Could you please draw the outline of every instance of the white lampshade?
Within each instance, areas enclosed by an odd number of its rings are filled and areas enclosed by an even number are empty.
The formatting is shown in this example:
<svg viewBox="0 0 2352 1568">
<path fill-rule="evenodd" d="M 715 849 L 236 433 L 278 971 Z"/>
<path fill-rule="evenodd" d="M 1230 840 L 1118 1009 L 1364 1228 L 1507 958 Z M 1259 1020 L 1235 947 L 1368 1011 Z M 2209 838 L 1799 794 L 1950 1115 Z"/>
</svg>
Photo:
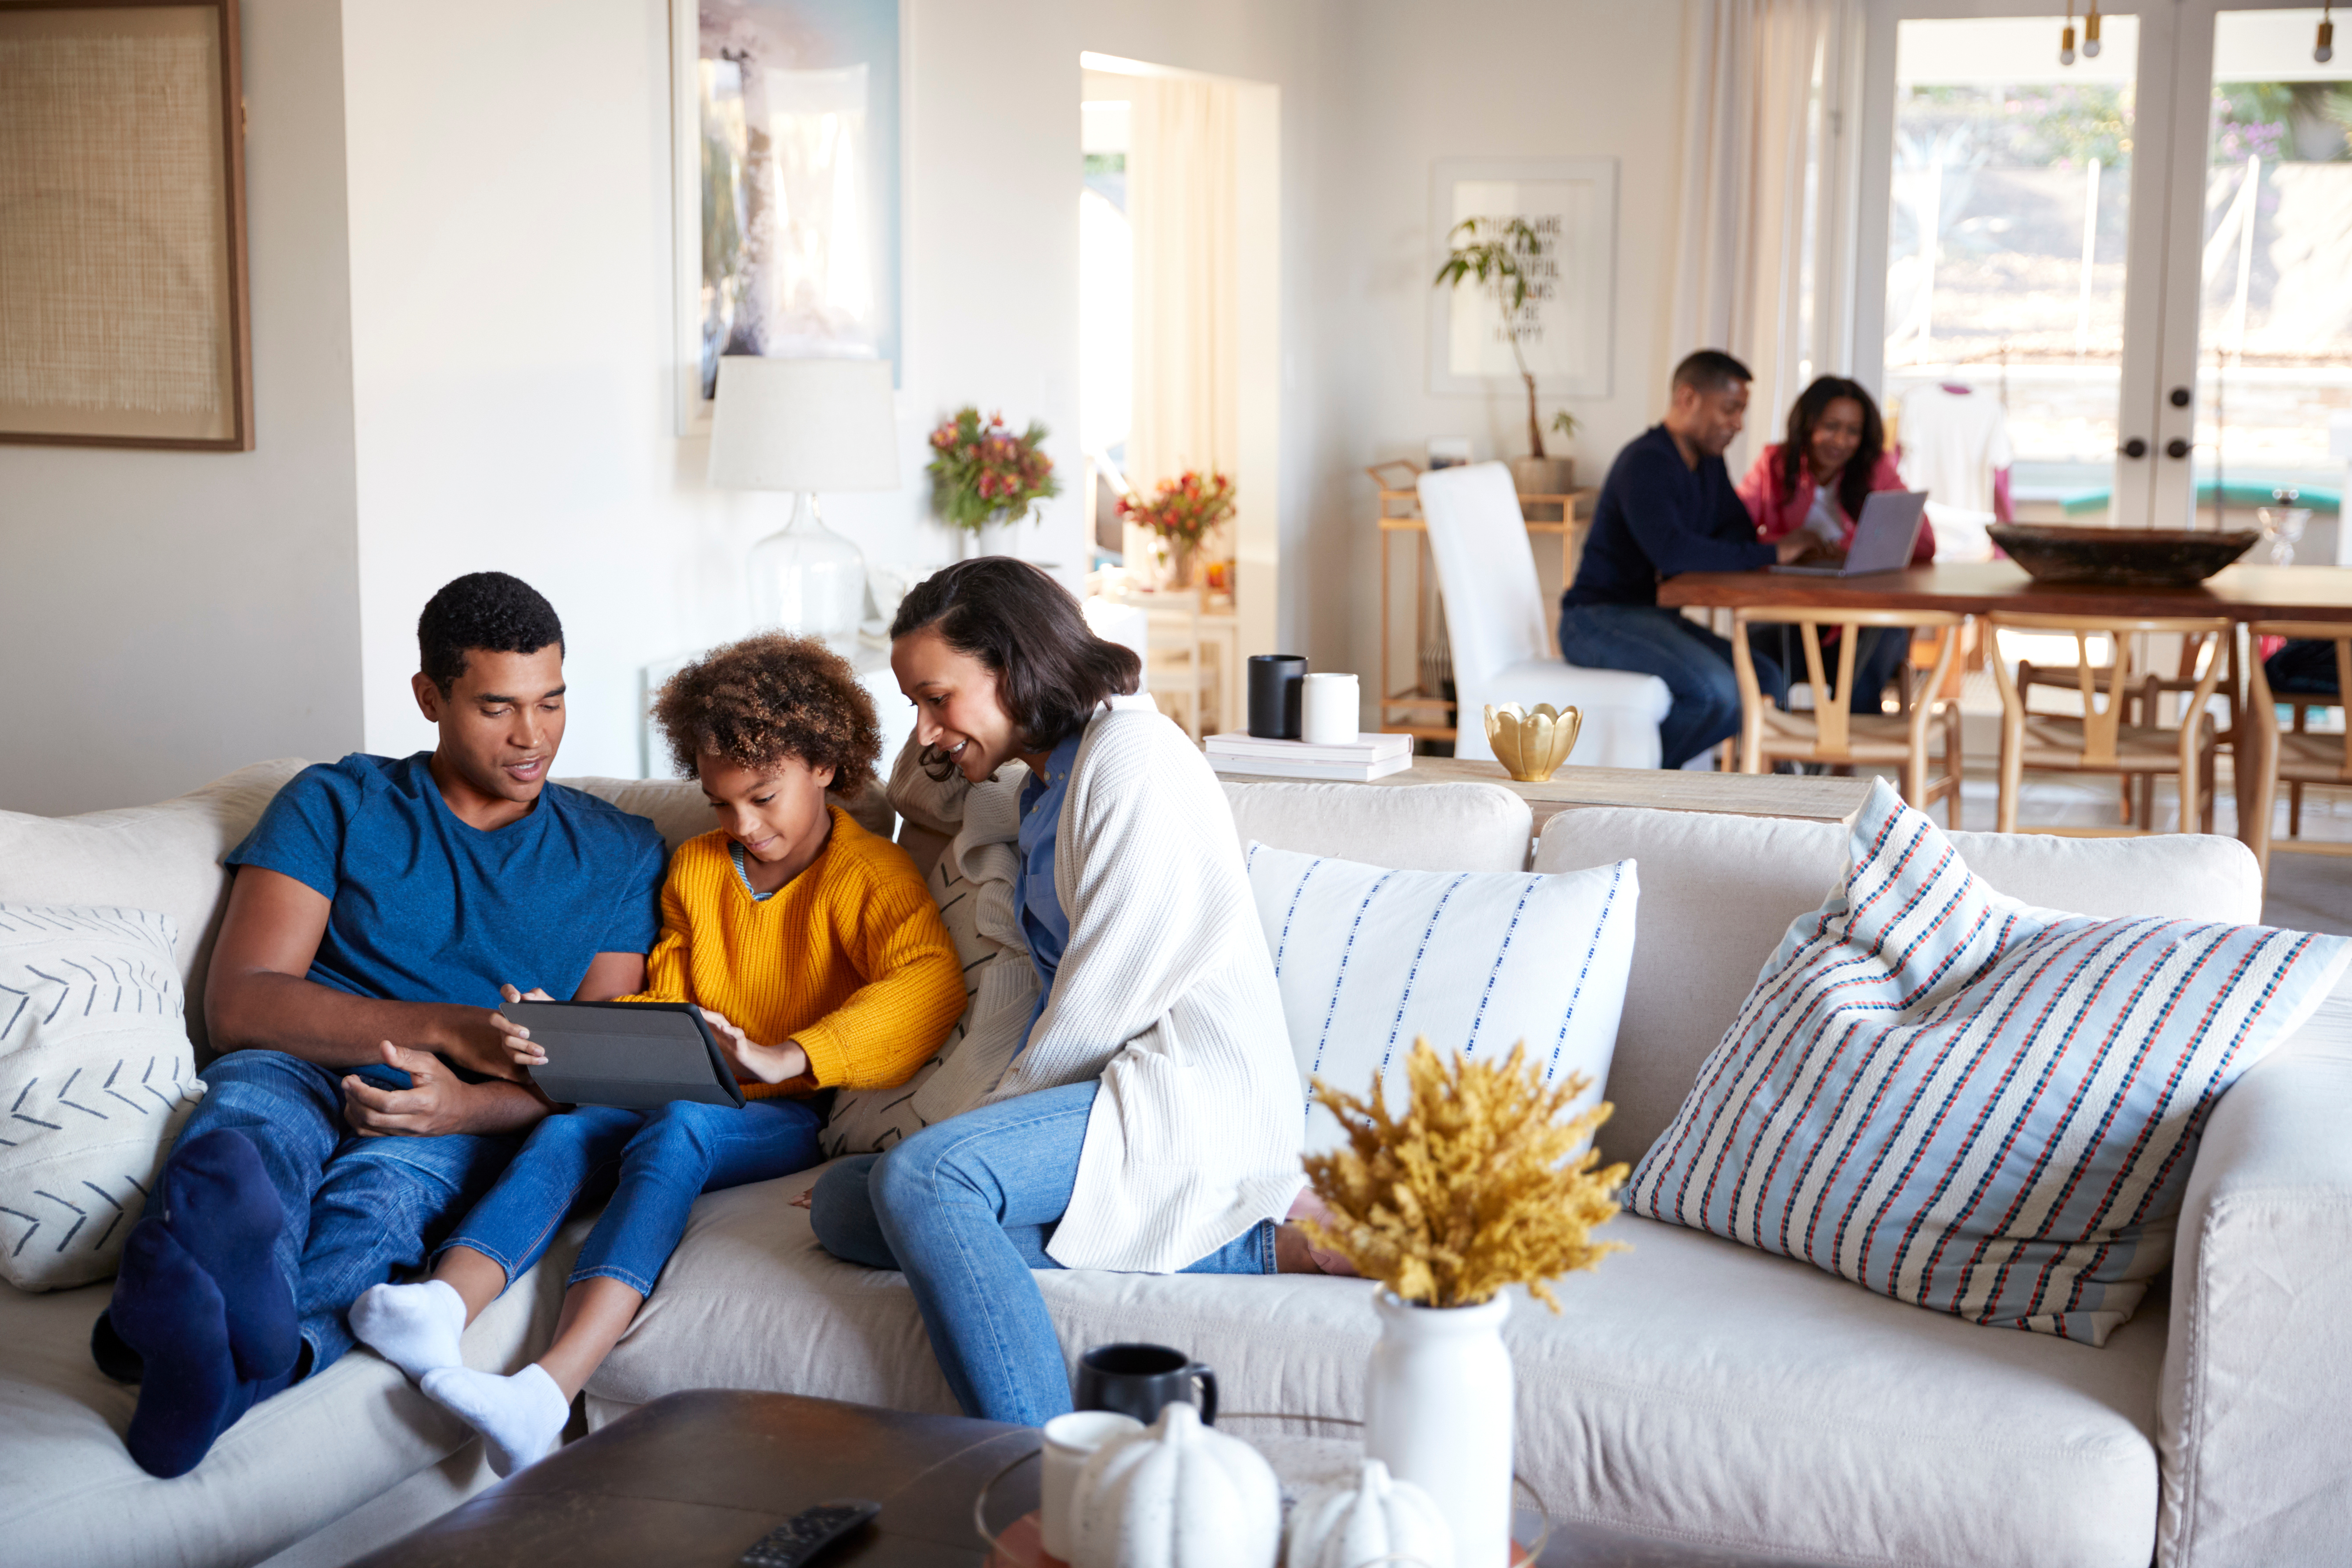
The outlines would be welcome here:
<svg viewBox="0 0 2352 1568">
<path fill-rule="evenodd" d="M 721 357 L 717 382 L 708 482 L 716 489 L 823 492 L 888 490 L 900 486 L 890 363 L 880 360 L 783 359 L 732 355 Z"/>
</svg>

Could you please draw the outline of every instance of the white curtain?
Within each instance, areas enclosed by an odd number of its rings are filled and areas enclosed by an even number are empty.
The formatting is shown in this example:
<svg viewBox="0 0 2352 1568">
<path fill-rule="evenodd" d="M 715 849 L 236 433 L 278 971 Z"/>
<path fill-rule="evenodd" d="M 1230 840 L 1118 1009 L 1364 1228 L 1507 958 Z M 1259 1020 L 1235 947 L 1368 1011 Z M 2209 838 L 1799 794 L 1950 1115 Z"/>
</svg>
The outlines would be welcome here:
<svg viewBox="0 0 2352 1568">
<path fill-rule="evenodd" d="M 1128 445 L 1128 476 L 1144 495 L 1189 468 L 1234 474 L 1239 458 L 1236 406 L 1238 357 L 1236 208 L 1237 94 L 1227 83 L 1185 78 L 1134 78 L 1127 189 L 1134 246 L 1135 380 L 1132 430 Z M 1206 559 L 1231 555 L 1229 541 L 1209 541 Z M 1129 538 L 1130 556 L 1143 543 Z"/>
<path fill-rule="evenodd" d="M 1700 348 L 1721 348 L 1745 361 L 1754 373 L 1745 445 L 1730 454 L 1735 462 L 1773 439 L 1807 376 L 1850 370 L 1855 148 L 1862 33 L 1861 0 L 1686 0 L 1682 188 L 1669 349 L 1671 361 Z"/>
</svg>

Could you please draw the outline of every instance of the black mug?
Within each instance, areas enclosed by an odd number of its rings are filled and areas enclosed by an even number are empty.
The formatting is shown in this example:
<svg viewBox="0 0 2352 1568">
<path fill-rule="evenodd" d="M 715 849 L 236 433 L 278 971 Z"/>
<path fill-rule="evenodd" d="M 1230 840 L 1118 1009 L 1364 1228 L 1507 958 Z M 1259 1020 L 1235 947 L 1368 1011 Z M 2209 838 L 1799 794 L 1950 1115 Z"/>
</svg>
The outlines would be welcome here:
<svg viewBox="0 0 2352 1568">
<path fill-rule="evenodd" d="M 1302 734 L 1303 682 L 1309 664 L 1303 655 L 1259 654 L 1247 659 L 1247 732 L 1254 737 L 1297 741 Z"/>
<path fill-rule="evenodd" d="M 1129 1343 L 1097 1346 L 1081 1355 L 1076 1381 L 1075 1407 L 1079 1410 L 1102 1410 L 1126 1414 L 1150 1426 L 1167 1405 L 1179 1402 L 1197 1404 L 1202 1425 L 1214 1426 L 1218 1399 L 1214 1371 L 1172 1348 L 1156 1344 Z"/>
</svg>

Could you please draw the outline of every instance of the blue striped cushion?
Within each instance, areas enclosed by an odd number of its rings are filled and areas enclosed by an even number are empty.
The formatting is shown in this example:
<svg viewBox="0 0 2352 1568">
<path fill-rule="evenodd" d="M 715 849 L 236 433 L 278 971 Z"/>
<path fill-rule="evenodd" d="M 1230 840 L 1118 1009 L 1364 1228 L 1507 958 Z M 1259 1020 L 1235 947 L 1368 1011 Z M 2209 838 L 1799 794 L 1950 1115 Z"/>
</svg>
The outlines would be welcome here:
<svg viewBox="0 0 2352 1568">
<path fill-rule="evenodd" d="M 1873 1291 L 1975 1321 L 2104 1343 L 2170 1258 L 2179 1199 L 2206 1114 L 2236 1076 L 2294 1030 L 2326 995 L 2352 953 L 2347 938 L 2185 920 L 2094 918 L 2032 908 L 2003 896 L 1968 871 L 1941 832 L 1881 781 L 1853 827 L 1845 886 L 1790 927 L 1675 1117 L 1634 1170 L 1627 1199 L 1631 1210 L 1812 1262 Z"/>
<path fill-rule="evenodd" d="M 1580 1072 L 1591 1082 L 1579 1106 L 1601 1099 L 1615 1042 L 1633 948 L 1638 880 L 1633 861 L 1562 874 L 1404 871 L 1285 851 L 1254 841 L 1246 851 L 1250 883 L 1271 955 L 1302 1085 L 1316 1076 L 1360 1096 L 1377 1073 L 1392 1108 L 1405 1103 L 1404 1061 L 1417 1038 L 1425 1036 L 1440 1052 L 1500 1056 L 1523 1040 L 1549 1082 Z M 1318 1153 L 1343 1140 L 1332 1113 L 1308 1097 L 1305 1149 Z"/>
</svg>

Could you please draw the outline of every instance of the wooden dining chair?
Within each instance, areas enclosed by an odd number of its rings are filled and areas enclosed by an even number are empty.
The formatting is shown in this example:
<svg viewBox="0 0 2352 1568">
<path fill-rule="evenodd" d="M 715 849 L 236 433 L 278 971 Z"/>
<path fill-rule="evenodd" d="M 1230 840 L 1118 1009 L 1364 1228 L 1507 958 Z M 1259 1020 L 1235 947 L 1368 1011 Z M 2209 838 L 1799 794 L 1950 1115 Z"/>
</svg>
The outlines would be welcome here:
<svg viewBox="0 0 2352 1568">
<path fill-rule="evenodd" d="M 1730 639 L 1742 709 L 1738 767 L 1743 773 L 1759 773 L 1778 760 L 1901 768 L 1904 800 L 1922 811 L 1937 799 L 1947 800 L 1948 826 L 1959 828 L 1962 752 L 1959 704 L 1937 695 L 1962 641 L 1958 635 L 1944 634 L 1936 664 L 1925 673 L 1904 664 L 1896 674 L 1906 686 L 1903 713 L 1853 712 L 1854 668 L 1861 631 L 1868 626 L 1952 631 L 1966 619 L 1955 612 L 1816 608 L 1790 605 L 1736 610 Z M 1783 712 L 1762 695 L 1747 636 L 1751 623 L 1797 625 L 1804 655 L 1803 677 L 1812 692 L 1812 709 Z M 1826 680 L 1820 628 L 1839 626 L 1835 688 Z M 1940 743 L 1940 767 L 1930 778 L 1931 733 Z"/>
<path fill-rule="evenodd" d="M 2182 831 L 2193 819 L 2201 831 L 2211 831 L 2214 810 L 2212 784 L 2217 736 L 2207 705 L 2231 662 L 2220 655 L 2202 660 L 2204 672 L 2187 691 L 2182 724 L 2177 730 L 2155 724 L 2156 690 L 2132 677 L 2134 639 L 2142 633 L 2176 634 L 2190 639 L 2231 640 L 2232 624 L 2225 618 L 2100 618 L 1998 612 L 1987 619 L 1995 644 L 1991 662 L 2002 706 L 1998 830 L 2017 831 L 2023 770 L 2113 774 L 2126 779 L 2175 773 L 2179 781 Z M 2076 640 L 2075 685 L 2084 709 L 2080 716 L 2028 712 L 2021 685 L 2008 664 L 2000 658 L 1999 637 L 2003 631 L 2069 633 Z M 2104 634 L 2115 645 L 2112 664 L 2102 666 L 2091 663 L 2089 640 Z M 2154 825 L 2143 814 L 2128 831 L 2151 832 Z M 2193 652 L 2184 657 L 2184 667 L 2195 669 Z"/>
<path fill-rule="evenodd" d="M 2304 730 L 2305 709 L 2326 704 L 2326 700 L 2302 694 L 2273 695 L 2261 660 L 2252 660 L 2249 705 L 2255 736 L 2254 757 L 2249 759 L 2257 779 L 2245 838 L 2266 874 L 2272 844 L 2271 822 L 2278 783 L 2286 780 L 2298 795 L 2305 784 L 2352 786 L 2352 710 L 2342 735 L 2313 735 Z M 2352 693 L 2352 627 L 2342 622 L 2256 622 L 2248 628 L 2253 637 L 2273 636 L 2324 641 L 2334 646 L 2338 695 L 2334 706 L 2341 706 L 2345 694 Z M 2352 844 L 2294 842 L 2293 848 L 2312 852 L 2352 854 Z M 2276 708 L 2282 702 L 2297 706 L 2294 729 L 2281 729 Z M 2299 809 L 2290 817 L 2289 840 L 2299 834 Z"/>
</svg>

